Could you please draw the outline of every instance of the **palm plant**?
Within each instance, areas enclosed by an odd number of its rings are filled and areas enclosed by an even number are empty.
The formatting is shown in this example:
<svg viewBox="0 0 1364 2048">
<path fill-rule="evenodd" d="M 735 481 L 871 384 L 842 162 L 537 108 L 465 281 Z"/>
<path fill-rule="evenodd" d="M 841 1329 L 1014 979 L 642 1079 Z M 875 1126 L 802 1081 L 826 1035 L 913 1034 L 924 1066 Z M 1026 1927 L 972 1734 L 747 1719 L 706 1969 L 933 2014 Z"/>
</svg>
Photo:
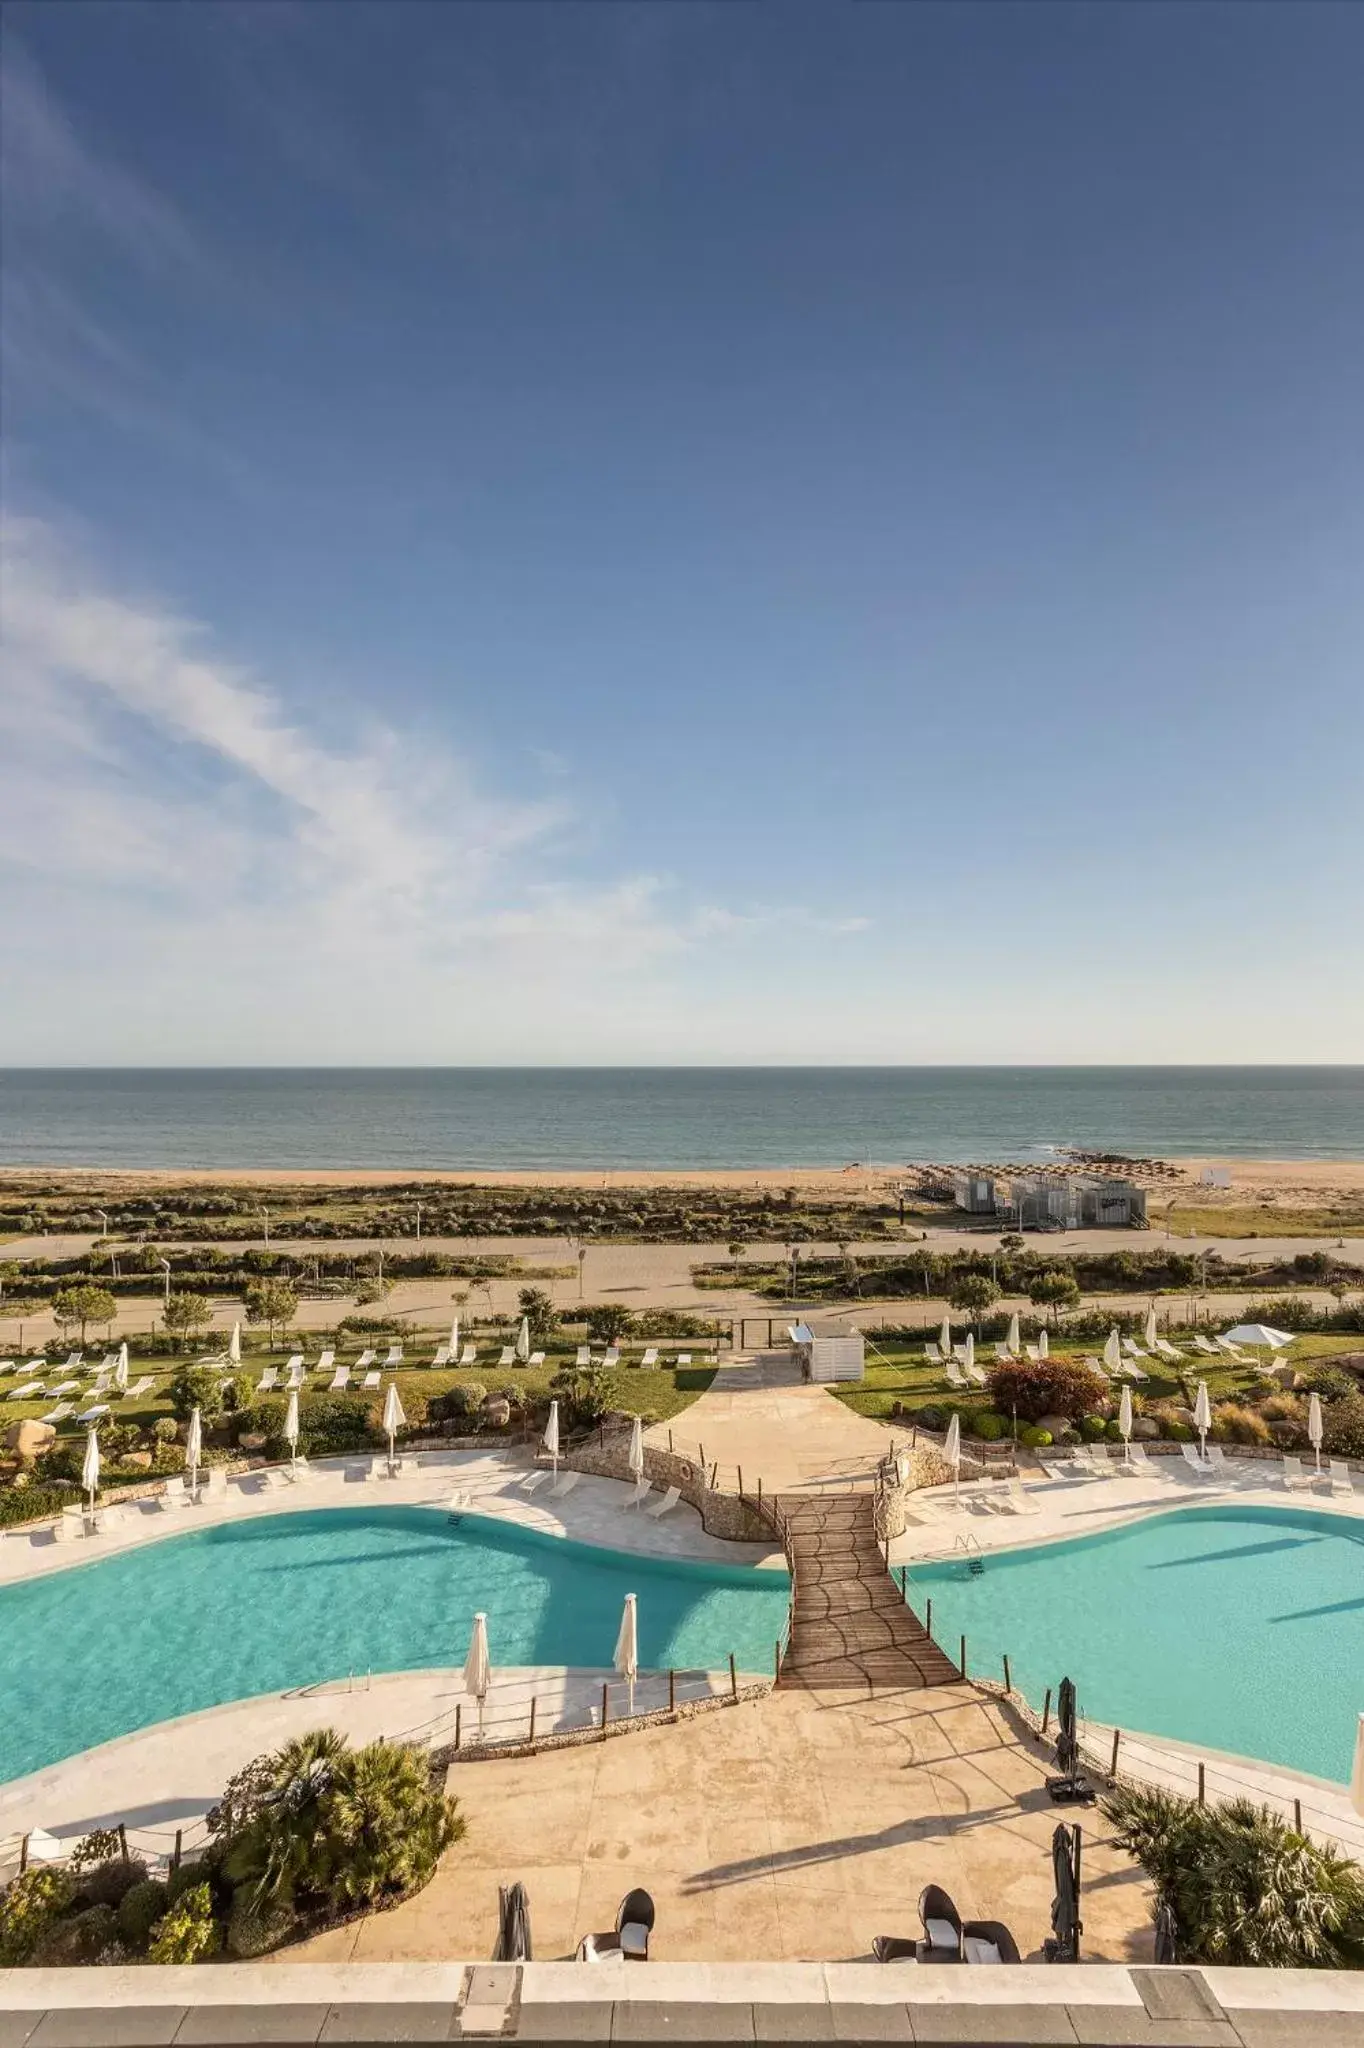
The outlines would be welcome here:
<svg viewBox="0 0 1364 2048">
<path fill-rule="evenodd" d="M 347 1749 L 345 1737 L 332 1729 L 319 1729 L 287 1742 L 274 1758 L 270 1784 L 252 1820 L 236 1837 L 224 1865 L 229 1881 L 245 1890 L 255 1910 L 291 1903 L 300 1894 L 326 1894 L 333 1871 L 332 1845 L 329 1838 L 327 1798 Z"/>
<path fill-rule="evenodd" d="M 463 1835 L 465 1824 L 455 1802 L 440 1795 L 432 1786 L 429 1770 L 419 1751 L 412 1746 L 380 1740 L 346 1756 L 327 1801 L 333 1865 L 332 1898 L 336 1905 L 368 1903 L 384 1893 L 405 1894 L 428 1883 L 441 1853 Z"/>
</svg>

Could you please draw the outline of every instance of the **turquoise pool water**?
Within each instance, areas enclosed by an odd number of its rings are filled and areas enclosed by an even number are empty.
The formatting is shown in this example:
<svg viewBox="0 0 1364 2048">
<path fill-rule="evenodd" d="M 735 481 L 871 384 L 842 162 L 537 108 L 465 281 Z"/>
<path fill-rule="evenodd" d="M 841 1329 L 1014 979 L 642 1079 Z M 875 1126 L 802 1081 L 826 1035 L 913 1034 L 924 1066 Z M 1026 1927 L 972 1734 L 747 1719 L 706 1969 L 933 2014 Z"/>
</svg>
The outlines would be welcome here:
<svg viewBox="0 0 1364 2048">
<path fill-rule="evenodd" d="M 573 1543 L 475 1516 L 452 1525 L 443 1509 L 368 1507 L 290 1513 L 163 1538 L 150 1546 L 0 1589 L 0 1780 L 12 1778 L 154 1722 L 229 1701 L 347 1674 L 463 1665 L 475 1609 L 487 1611 L 493 1667 L 541 1664 L 611 1666 L 625 1592 L 638 1593 L 641 1668 L 722 1669 L 733 1650 L 740 1670 L 769 1671 L 786 1612 L 790 1584 L 785 1571 L 655 1560 Z"/>
<path fill-rule="evenodd" d="M 933 1601 L 933 1634 L 955 1655 L 960 1635 L 967 1637 L 970 1672 L 1002 1679 L 1002 1655 L 1009 1654 L 1012 1682 L 1040 1709 L 1045 1689 L 1069 1674 L 1076 1682 L 1081 1711 L 1102 1722 L 1278 1763 L 1339 1783 L 1349 1780 L 1357 1717 L 1364 1708 L 1364 1522 L 1321 1510 L 1242 1508 L 1231 1505 L 1177 1511 L 1097 1534 L 985 1557 L 979 1577 L 962 1560 L 911 1567 L 908 1599 L 922 1616 L 925 1597 Z"/>
</svg>

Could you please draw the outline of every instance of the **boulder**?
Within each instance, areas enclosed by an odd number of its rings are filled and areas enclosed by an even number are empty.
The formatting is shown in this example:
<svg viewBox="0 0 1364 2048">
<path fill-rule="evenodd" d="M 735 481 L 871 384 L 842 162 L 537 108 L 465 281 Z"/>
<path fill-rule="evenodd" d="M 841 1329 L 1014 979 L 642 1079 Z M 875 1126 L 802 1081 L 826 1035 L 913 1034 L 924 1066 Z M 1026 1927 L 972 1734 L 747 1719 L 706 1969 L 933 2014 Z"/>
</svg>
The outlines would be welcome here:
<svg viewBox="0 0 1364 2048">
<path fill-rule="evenodd" d="M 489 1424 L 494 1427 L 506 1427 L 510 1420 L 511 1411 L 509 1402 L 503 1398 L 491 1398 L 484 1403 L 483 1414 Z"/>
<path fill-rule="evenodd" d="M 16 1452 L 22 1465 L 29 1465 L 38 1457 L 51 1450 L 56 1440 L 56 1427 L 41 1420 L 31 1419 L 17 1422 L 6 1431 L 4 1441 L 6 1448 Z"/>
<path fill-rule="evenodd" d="M 244 1432 L 238 1440 L 240 1449 L 248 1454 L 263 1450 L 268 1439 L 264 1433 L 258 1432 Z"/>
<path fill-rule="evenodd" d="M 153 1462 L 153 1453 L 147 1450 L 134 1450 L 125 1454 L 120 1461 L 125 1468 L 136 1470 L 150 1470 Z"/>
<path fill-rule="evenodd" d="M 1160 1437 L 1160 1428 L 1158 1423 L 1150 1417 L 1142 1416 L 1134 1418 L 1132 1429 L 1133 1439 L 1154 1440 Z"/>
<path fill-rule="evenodd" d="M 1075 1429 L 1069 1417 L 1058 1415 L 1046 1415 L 1040 1419 L 1038 1426 L 1048 1431 L 1054 1443 L 1060 1442 L 1063 1432 Z"/>
</svg>

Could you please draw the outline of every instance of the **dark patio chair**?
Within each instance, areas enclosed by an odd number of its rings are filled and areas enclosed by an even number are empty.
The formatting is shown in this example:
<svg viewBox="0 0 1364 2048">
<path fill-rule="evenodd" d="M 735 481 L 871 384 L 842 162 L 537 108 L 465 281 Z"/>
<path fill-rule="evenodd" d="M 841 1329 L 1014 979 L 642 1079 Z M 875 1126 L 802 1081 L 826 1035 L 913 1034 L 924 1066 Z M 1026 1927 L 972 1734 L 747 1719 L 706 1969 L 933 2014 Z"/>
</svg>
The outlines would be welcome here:
<svg viewBox="0 0 1364 2048">
<path fill-rule="evenodd" d="M 587 1934 L 580 1943 L 577 1952 L 577 1960 L 591 1961 L 619 1951 L 625 1960 L 647 1961 L 650 1937 L 655 1923 L 655 1906 L 650 1894 L 640 1887 L 627 1894 L 619 1907 L 614 1932 Z"/>
</svg>

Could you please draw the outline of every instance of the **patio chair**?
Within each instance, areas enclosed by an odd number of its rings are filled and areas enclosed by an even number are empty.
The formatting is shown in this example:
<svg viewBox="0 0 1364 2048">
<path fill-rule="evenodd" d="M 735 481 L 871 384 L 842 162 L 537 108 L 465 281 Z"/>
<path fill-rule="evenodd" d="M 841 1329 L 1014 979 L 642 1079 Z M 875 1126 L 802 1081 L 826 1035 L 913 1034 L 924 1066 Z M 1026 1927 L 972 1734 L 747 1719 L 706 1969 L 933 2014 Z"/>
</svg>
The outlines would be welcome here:
<svg viewBox="0 0 1364 2048">
<path fill-rule="evenodd" d="M 401 1343 L 392 1343 L 389 1347 L 383 1363 L 384 1369 L 390 1369 L 403 1365 L 403 1348 Z"/>
<path fill-rule="evenodd" d="M 543 1350 L 531 1352 L 526 1364 L 530 1368 L 537 1368 L 544 1365 L 546 1355 Z"/>
<path fill-rule="evenodd" d="M 1215 1476 L 1228 1483 L 1237 1481 L 1241 1476 L 1228 1461 L 1224 1450 L 1219 1444 L 1207 1446 L 1207 1460 Z"/>
<path fill-rule="evenodd" d="M 1075 1453 L 1076 1460 L 1096 1478 L 1108 1478 L 1113 1476 L 1114 1468 L 1113 1462 L 1109 1456 L 1106 1446 L 1098 1444 L 1090 1444 L 1079 1448 Z"/>
<path fill-rule="evenodd" d="M 658 1500 L 644 1508 L 643 1512 L 651 1519 L 660 1519 L 674 1509 L 680 1500 L 680 1489 L 676 1486 L 670 1486 Z"/>
<path fill-rule="evenodd" d="M 924 1346 L 924 1356 L 927 1362 L 935 1365 L 943 1363 L 941 1348 L 937 1339 L 931 1339 Z"/>
<path fill-rule="evenodd" d="M 215 1466 L 209 1468 L 200 1481 L 199 1495 L 201 1502 L 207 1502 L 226 1499 L 228 1487 L 228 1474 L 225 1466 Z"/>
<path fill-rule="evenodd" d="M 692 1354 L 689 1352 L 681 1352 L 677 1354 L 674 1362 L 677 1367 L 689 1367 L 692 1363 Z"/>
<path fill-rule="evenodd" d="M 370 1368 L 375 1362 L 377 1358 L 377 1351 L 372 1348 L 364 1348 L 356 1359 L 354 1369 L 357 1373 Z"/>
<path fill-rule="evenodd" d="M 449 1359 L 449 1345 L 443 1345 L 438 1346 L 431 1362 L 431 1369 L 437 1369 L 447 1366 Z"/>
<path fill-rule="evenodd" d="M 169 1512 L 190 1505 L 195 1498 L 187 1476 L 183 1474 L 168 1480 L 160 1495 L 156 1498 L 156 1506 L 159 1511 Z"/>
<path fill-rule="evenodd" d="M 1212 1466 L 1199 1457 L 1198 1446 L 1188 1443 L 1181 1443 L 1180 1448 L 1185 1463 L 1200 1482 L 1204 1482 L 1214 1476 Z"/>
<path fill-rule="evenodd" d="M 586 1935 L 580 1942 L 576 1954 L 576 1960 L 590 1962 L 619 1954 L 625 1961 L 647 1961 L 650 1937 L 655 1923 L 655 1906 L 650 1894 L 641 1888 L 628 1892 L 618 1910 L 615 1928 L 612 1932 Z"/>
<path fill-rule="evenodd" d="M 459 1362 L 462 1367 L 468 1367 L 473 1365 L 477 1362 L 478 1354 L 477 1346 L 471 1342 L 467 1342 L 463 1347 Z"/>
<path fill-rule="evenodd" d="M 1124 1448 L 1122 1458 L 1114 1457 L 1114 1474 L 1132 1476 L 1145 1476 L 1154 1469 L 1143 1444 L 1136 1442 L 1130 1442 Z"/>
<path fill-rule="evenodd" d="M 73 1413 L 74 1404 L 67 1402 L 60 1402 L 57 1406 L 41 1418 L 42 1421 L 55 1427 Z"/>
<path fill-rule="evenodd" d="M 97 1421 L 110 1413 L 109 1403 L 95 1403 L 80 1413 L 77 1418 L 78 1422 L 85 1424 Z"/>
<path fill-rule="evenodd" d="M 52 1541 L 59 1543 L 69 1541 L 77 1532 L 77 1526 L 82 1518 L 82 1511 L 78 1508 L 64 1508 L 56 1517 L 53 1524 L 51 1534 Z"/>
<path fill-rule="evenodd" d="M 621 1355 L 619 1347 L 615 1345 L 609 1345 L 603 1357 L 603 1366 L 608 1369 L 619 1365 Z"/>
<path fill-rule="evenodd" d="M 949 1361 L 945 1367 L 945 1375 L 949 1386 L 958 1391 L 964 1391 L 968 1389 L 969 1383 L 961 1369 L 955 1362 Z"/>
<path fill-rule="evenodd" d="M 553 1480 L 550 1490 L 551 1494 L 558 1497 L 563 1497 L 572 1492 L 579 1483 L 581 1475 L 576 1470 L 566 1469 Z"/>
<path fill-rule="evenodd" d="M 622 1509 L 639 1508 L 653 1491 L 651 1482 L 644 1476 L 637 1480 L 628 1497 L 619 1504 Z"/>
<path fill-rule="evenodd" d="M 1040 1512 L 1040 1505 L 1032 1499 L 1021 1479 L 1015 1473 L 1004 1482 L 1002 1500 L 1008 1511 L 1017 1514 L 1035 1514 Z"/>
<path fill-rule="evenodd" d="M 501 1350 L 498 1363 L 500 1369 L 505 1369 L 513 1366 L 515 1362 L 515 1349 L 513 1345 L 504 1345 Z"/>
<path fill-rule="evenodd" d="M 965 1367 L 966 1375 L 971 1384 L 982 1387 L 988 1385 L 988 1373 L 979 1365 L 972 1363 Z"/>
<path fill-rule="evenodd" d="M 45 1398 L 45 1389 L 41 1384 L 25 1381 L 6 1391 L 5 1399 L 20 1401 Z"/>
<path fill-rule="evenodd" d="M 149 1391 L 154 1386 L 154 1375 L 143 1375 L 128 1387 L 124 1396 L 124 1399 L 137 1398 Z"/>
<path fill-rule="evenodd" d="M 290 1391 L 300 1390 L 304 1386 L 305 1376 L 301 1363 L 289 1370 L 285 1383 L 286 1389 Z"/>
<path fill-rule="evenodd" d="M 1132 1337 L 1126 1336 L 1121 1339 L 1121 1349 L 1129 1359 L 1140 1360 L 1148 1358 L 1151 1354 L 1137 1343 Z"/>
<path fill-rule="evenodd" d="M 1202 1334 L 1196 1334 L 1192 1340 L 1194 1346 L 1202 1355 L 1215 1357 L 1219 1356 L 1218 1347 Z"/>
<path fill-rule="evenodd" d="M 1331 1493 L 1353 1497 L 1355 1490 L 1347 1459 L 1331 1457 L 1329 1461 L 1329 1480 Z"/>
<path fill-rule="evenodd" d="M 297 1373 L 301 1379 L 304 1369 L 304 1354 L 300 1353 L 290 1355 L 285 1364 L 285 1373 L 291 1376 Z"/>
<path fill-rule="evenodd" d="M 61 1368 L 62 1372 L 69 1373 L 80 1369 L 84 1355 L 82 1350 L 75 1350 L 69 1353 Z"/>
<path fill-rule="evenodd" d="M 4 1375 L 12 1372 L 15 1368 L 15 1361 L 12 1359 L 0 1359 L 0 1375 Z"/>
<path fill-rule="evenodd" d="M 363 1389 L 373 1389 L 379 1387 L 381 1383 L 381 1371 L 377 1368 L 372 1368 L 362 1376 L 361 1385 Z"/>
<path fill-rule="evenodd" d="M 319 1374 L 327 1373 L 334 1369 L 335 1357 L 335 1350 L 328 1348 L 321 1351 L 313 1369 Z"/>
<path fill-rule="evenodd" d="M 1281 1476 L 1283 1485 L 1287 1489 L 1292 1490 L 1310 1487 L 1314 1476 L 1304 1471 L 1300 1459 L 1295 1455 L 1284 1452 L 1281 1455 Z"/>
<path fill-rule="evenodd" d="M 79 1390 L 79 1380 L 74 1378 L 65 1380 L 49 1388 L 49 1394 L 58 1398 L 62 1398 L 71 1393 Z"/>
<path fill-rule="evenodd" d="M 591 1360 L 590 1346 L 584 1345 L 578 1347 L 575 1359 L 576 1366 L 580 1368 L 586 1368 L 590 1366 Z"/>
<path fill-rule="evenodd" d="M 641 1368 L 647 1369 L 657 1366 L 659 1353 L 657 1346 L 651 1346 L 646 1348 L 638 1362 Z"/>
</svg>

